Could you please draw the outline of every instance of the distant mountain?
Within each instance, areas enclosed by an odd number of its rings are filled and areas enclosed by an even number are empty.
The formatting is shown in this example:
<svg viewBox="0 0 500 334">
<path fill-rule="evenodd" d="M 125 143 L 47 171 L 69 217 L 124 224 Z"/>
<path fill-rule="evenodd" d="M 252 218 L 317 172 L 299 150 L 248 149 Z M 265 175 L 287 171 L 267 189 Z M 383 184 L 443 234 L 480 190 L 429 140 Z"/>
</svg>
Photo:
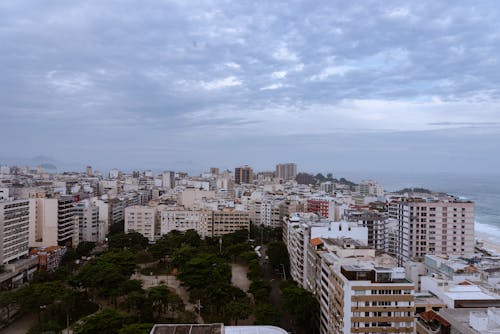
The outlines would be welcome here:
<svg viewBox="0 0 500 334">
<path fill-rule="evenodd" d="M 26 166 L 35 167 L 39 166 L 43 168 L 48 172 L 63 171 L 83 171 L 86 165 L 82 163 L 70 163 L 62 162 L 52 157 L 44 155 L 37 155 L 37 156 L 30 158 L 14 157 L 0 156 L 0 165 L 17 166 Z"/>
</svg>

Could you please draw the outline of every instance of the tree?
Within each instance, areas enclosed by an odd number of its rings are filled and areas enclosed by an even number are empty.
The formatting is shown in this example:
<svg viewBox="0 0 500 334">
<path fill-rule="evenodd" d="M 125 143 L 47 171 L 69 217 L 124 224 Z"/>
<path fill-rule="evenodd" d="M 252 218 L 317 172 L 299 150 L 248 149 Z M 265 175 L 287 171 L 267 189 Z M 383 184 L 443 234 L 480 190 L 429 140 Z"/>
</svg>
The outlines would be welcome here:
<svg viewBox="0 0 500 334">
<path fill-rule="evenodd" d="M 256 302 L 267 302 L 268 300 L 271 289 L 271 284 L 267 281 L 261 280 L 257 280 L 252 282 L 250 286 L 249 291 L 253 295 Z"/>
<path fill-rule="evenodd" d="M 267 251 L 268 256 L 271 263 L 274 268 L 280 268 L 282 264 L 288 271 L 289 263 L 289 259 L 287 250 L 285 244 L 281 241 L 274 241 L 269 243 Z"/>
<path fill-rule="evenodd" d="M 263 304 L 258 304 L 255 309 L 255 325 L 279 325 L 281 317 L 281 313 L 272 305 L 265 303 Z"/>
<path fill-rule="evenodd" d="M 231 321 L 234 321 L 234 324 L 237 325 L 239 319 L 245 319 L 249 317 L 252 313 L 252 308 L 250 302 L 247 297 L 241 299 L 229 302 L 225 307 L 225 312 Z"/>
<path fill-rule="evenodd" d="M 87 256 L 89 256 L 96 245 L 95 242 L 90 242 L 84 241 L 79 243 L 76 249 L 76 253 L 78 257 Z"/>
<path fill-rule="evenodd" d="M 6 312 L 7 319 L 5 320 L 9 321 L 11 317 L 11 313 L 15 308 L 18 304 L 17 303 L 17 294 L 13 291 L 5 291 L 0 293 L 0 309 L 4 309 Z"/>
<path fill-rule="evenodd" d="M 294 319 L 295 323 L 304 329 L 308 333 L 317 333 L 317 322 L 319 310 L 319 305 L 313 294 L 302 288 L 292 285 L 287 285 L 282 289 L 285 307 L 290 313 Z"/>
<path fill-rule="evenodd" d="M 315 178 L 317 182 L 324 182 L 326 180 L 325 176 L 321 173 L 317 173 L 319 174 L 316 174 L 314 178 Z"/>
<path fill-rule="evenodd" d="M 148 300 L 151 304 L 154 312 L 156 312 L 158 319 L 167 312 L 171 312 L 173 313 L 184 310 L 184 304 L 181 298 L 167 287 L 163 285 L 159 285 L 148 290 Z"/>
<path fill-rule="evenodd" d="M 81 323 L 79 323 L 75 326 L 74 331 L 75 334 L 92 334 L 97 333 L 118 334 L 120 329 L 130 321 L 126 316 L 122 314 L 117 311 L 110 309 L 105 309 L 101 311 L 86 317 L 81 320 Z"/>
<path fill-rule="evenodd" d="M 75 278 L 75 282 L 87 288 L 95 289 L 101 295 L 108 297 L 118 297 L 125 289 L 124 284 L 128 284 L 128 279 L 135 269 L 135 258 L 134 254 L 128 251 L 109 251 L 91 260 L 83 266 Z"/>
<path fill-rule="evenodd" d="M 110 250 L 118 250 L 127 249 L 135 252 L 141 250 L 146 249 L 149 243 L 148 239 L 141 234 L 137 232 L 133 232 L 129 233 L 117 233 L 109 236 L 108 246 Z"/>
<path fill-rule="evenodd" d="M 118 330 L 118 334 L 148 334 L 150 333 L 153 326 L 153 324 L 147 323 L 136 323 L 134 324 L 126 325 L 122 328 Z"/>
<path fill-rule="evenodd" d="M 45 282 L 43 283 L 37 283 L 28 285 L 23 287 L 17 291 L 17 295 L 21 304 L 21 308 L 30 312 L 39 313 L 41 309 L 49 305 L 62 298 L 67 294 L 69 289 L 65 287 L 59 282 Z"/>
</svg>

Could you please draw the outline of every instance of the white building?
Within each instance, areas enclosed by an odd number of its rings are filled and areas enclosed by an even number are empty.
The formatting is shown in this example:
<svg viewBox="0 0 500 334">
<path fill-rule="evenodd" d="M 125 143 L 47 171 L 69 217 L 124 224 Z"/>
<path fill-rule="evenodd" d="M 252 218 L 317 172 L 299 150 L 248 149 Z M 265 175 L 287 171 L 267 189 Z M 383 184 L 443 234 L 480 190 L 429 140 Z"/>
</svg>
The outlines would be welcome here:
<svg viewBox="0 0 500 334">
<path fill-rule="evenodd" d="M 156 208 L 151 207 L 147 206 L 136 206 L 125 207 L 125 220 L 124 227 L 125 233 L 133 232 L 137 232 L 141 234 L 147 238 L 150 242 L 154 242 L 159 234 L 156 232 L 157 228 L 157 212 Z"/>
<path fill-rule="evenodd" d="M 209 229 L 211 214 L 211 212 L 206 210 L 186 210 L 182 208 L 177 208 L 173 209 L 160 209 L 160 234 L 163 235 L 175 230 L 184 232 L 191 229 L 196 230 L 202 238 L 209 236 Z"/>
<path fill-rule="evenodd" d="M 162 184 L 163 188 L 169 189 L 173 189 L 175 186 L 175 173 L 172 171 L 165 171 L 162 175 Z"/>
<path fill-rule="evenodd" d="M 312 221 L 307 219 L 303 219 L 299 216 L 295 215 L 284 221 L 284 240 L 289 254 L 290 264 L 290 273 L 292 277 L 300 286 L 305 287 L 308 275 L 307 270 L 307 258 L 308 246 L 311 239 L 320 238 L 327 238 L 331 239 L 344 238 L 350 238 L 358 241 L 366 245 L 368 241 L 368 228 L 359 226 L 355 223 L 343 221 L 339 222 L 334 222 L 323 219 L 316 221 Z"/>
<path fill-rule="evenodd" d="M 109 178 L 113 179 L 117 179 L 118 178 L 120 173 L 118 169 L 114 168 L 109 171 Z"/>
<path fill-rule="evenodd" d="M 16 200 L 12 201 L 6 201 L 0 202 L 0 264 L 2 265 L 27 255 L 29 250 L 29 200 Z"/>
<path fill-rule="evenodd" d="M 97 242 L 96 243 L 104 241 L 108 231 L 107 220 L 100 220 L 99 207 L 87 200 L 79 202 L 75 207 L 75 213 L 79 219 L 79 241 Z"/>
<path fill-rule="evenodd" d="M 0 201 L 4 201 L 9 199 L 9 188 L 0 188 Z"/>
<path fill-rule="evenodd" d="M 361 195 L 365 196 L 369 196 L 380 197 L 384 196 L 384 190 L 382 186 L 377 182 L 373 180 L 363 180 L 359 185 L 359 191 Z"/>
</svg>

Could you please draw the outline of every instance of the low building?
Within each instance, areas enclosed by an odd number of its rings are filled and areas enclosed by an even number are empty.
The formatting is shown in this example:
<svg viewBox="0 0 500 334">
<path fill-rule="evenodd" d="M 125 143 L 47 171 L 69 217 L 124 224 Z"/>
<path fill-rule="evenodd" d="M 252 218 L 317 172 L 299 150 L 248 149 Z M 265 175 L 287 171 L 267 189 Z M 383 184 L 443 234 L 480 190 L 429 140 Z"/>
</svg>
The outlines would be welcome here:
<svg viewBox="0 0 500 334">
<path fill-rule="evenodd" d="M 31 250 L 30 254 L 38 257 L 38 269 L 40 270 L 52 272 L 56 270 L 59 266 L 62 259 L 67 250 L 66 247 L 56 246 L 49 246 L 51 247 L 39 248 L 35 248 Z"/>
<path fill-rule="evenodd" d="M 214 334 L 287 334 L 287 332 L 279 327 L 271 326 L 226 326 L 222 324 L 157 324 L 153 326 L 150 334 Z"/>
</svg>

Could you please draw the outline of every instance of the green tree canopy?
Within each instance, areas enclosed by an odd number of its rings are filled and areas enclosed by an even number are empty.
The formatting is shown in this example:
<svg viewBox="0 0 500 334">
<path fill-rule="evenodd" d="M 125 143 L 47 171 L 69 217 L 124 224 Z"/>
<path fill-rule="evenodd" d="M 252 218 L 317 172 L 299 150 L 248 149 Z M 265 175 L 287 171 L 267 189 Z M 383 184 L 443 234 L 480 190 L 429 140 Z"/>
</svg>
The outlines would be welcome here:
<svg viewBox="0 0 500 334">
<path fill-rule="evenodd" d="M 75 334 L 92 334 L 99 333 L 114 334 L 118 334 L 120 329 L 131 321 L 123 314 L 119 312 L 112 309 L 105 309 L 101 311 L 86 317 L 81 320 L 81 323 L 79 323 L 75 326 L 74 331 Z"/>
</svg>

